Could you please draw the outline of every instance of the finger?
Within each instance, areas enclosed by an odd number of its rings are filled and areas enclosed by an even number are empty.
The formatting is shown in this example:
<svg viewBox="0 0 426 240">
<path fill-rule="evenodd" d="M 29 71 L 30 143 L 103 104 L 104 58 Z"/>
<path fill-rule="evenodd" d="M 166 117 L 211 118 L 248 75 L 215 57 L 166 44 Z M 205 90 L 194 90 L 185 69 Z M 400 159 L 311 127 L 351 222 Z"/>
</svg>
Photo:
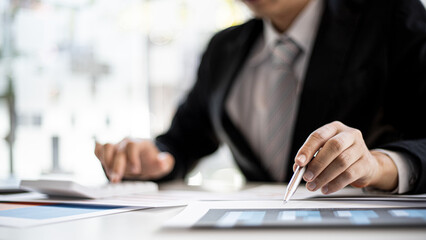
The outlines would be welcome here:
<svg viewBox="0 0 426 240">
<path fill-rule="evenodd" d="M 312 133 L 310 135 L 302 146 L 299 150 L 295 158 L 296 164 L 303 167 L 308 164 L 308 162 L 312 159 L 314 155 L 329 139 L 335 135 L 346 126 L 339 122 L 332 122 L 321 127 L 316 130 Z"/>
<path fill-rule="evenodd" d="M 124 175 L 124 174 L 126 167 L 126 156 L 125 152 L 121 149 L 119 150 L 118 150 L 114 157 L 112 169 L 110 177 L 111 182 L 115 183 L 120 182 Z"/>
<path fill-rule="evenodd" d="M 101 144 L 97 142 L 95 142 L 95 154 L 99 160 L 101 164 L 103 172 L 104 172 L 105 176 L 109 179 L 108 172 L 105 162 L 104 157 L 104 146 Z"/>
<path fill-rule="evenodd" d="M 99 159 L 102 164 L 103 160 L 103 145 L 102 145 L 97 142 L 95 144 L 95 148 L 94 152 L 96 157 Z"/>
<path fill-rule="evenodd" d="M 148 173 L 152 171 L 155 166 L 157 160 L 157 156 L 159 153 L 159 151 L 156 146 L 152 144 L 149 142 L 142 142 L 141 144 L 145 145 L 144 146 L 140 148 L 139 154 L 141 169 L 143 175 L 147 175 Z"/>
<path fill-rule="evenodd" d="M 324 145 L 318 153 L 315 158 L 310 161 L 306 171 L 303 177 L 305 181 L 310 182 L 314 180 L 318 176 L 343 152 L 355 143 L 355 137 L 348 132 L 344 131 L 337 134 L 329 139 Z"/>
<path fill-rule="evenodd" d="M 108 170 L 112 169 L 112 165 L 115 151 L 115 146 L 112 144 L 108 143 L 103 145 L 103 154 L 104 158 L 103 158 L 106 169 Z"/>
<path fill-rule="evenodd" d="M 337 191 L 342 189 L 343 188 L 359 179 L 362 175 L 363 168 L 364 168 L 362 163 L 360 162 L 362 161 L 356 161 L 355 163 L 348 168 L 342 173 L 337 177 L 329 183 L 322 187 L 322 193 L 325 194 L 329 194 Z"/>
<path fill-rule="evenodd" d="M 138 143 L 133 141 L 134 142 L 128 142 L 128 144 L 126 146 L 127 159 L 129 164 L 127 164 L 127 171 L 131 174 L 137 174 L 141 172 L 141 165 L 140 161 L 139 152 L 140 152 L 143 145 L 139 144 Z"/>
<path fill-rule="evenodd" d="M 169 153 L 163 152 L 159 152 L 156 156 L 154 161 L 147 167 L 142 169 L 143 174 L 141 175 L 145 178 L 152 179 L 154 179 L 162 177 L 168 173 L 173 169 L 174 165 L 174 157 Z M 143 171 L 146 170 L 145 172 Z"/>
<path fill-rule="evenodd" d="M 321 188 L 336 178 L 357 161 L 361 158 L 362 152 L 355 147 L 350 147 L 343 152 L 332 161 L 327 168 L 324 169 L 321 174 L 316 177 L 313 181 L 308 183 L 307 186 L 308 190 L 315 191 Z"/>
<path fill-rule="evenodd" d="M 168 173 L 173 169 L 174 165 L 174 158 L 170 153 L 164 152 L 160 152 L 157 156 L 157 157 L 159 164 L 158 171 L 154 177 L 161 177 Z"/>
<path fill-rule="evenodd" d="M 293 172 L 295 172 L 298 166 L 295 162 L 293 165 Z M 313 158 L 315 158 L 318 153 L 320 152 L 321 148 L 315 153 Z"/>
</svg>

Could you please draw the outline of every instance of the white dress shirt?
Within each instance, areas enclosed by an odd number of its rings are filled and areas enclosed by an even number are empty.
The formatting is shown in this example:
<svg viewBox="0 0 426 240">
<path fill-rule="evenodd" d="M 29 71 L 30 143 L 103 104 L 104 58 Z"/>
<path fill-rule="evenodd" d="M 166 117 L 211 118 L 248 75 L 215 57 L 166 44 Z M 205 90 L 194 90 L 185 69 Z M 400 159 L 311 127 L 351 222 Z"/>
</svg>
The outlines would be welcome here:
<svg viewBox="0 0 426 240">
<path fill-rule="evenodd" d="M 267 98 L 269 88 L 273 82 L 281 73 L 279 69 L 273 68 L 271 55 L 274 45 L 279 39 L 290 38 L 303 50 L 294 64 L 294 73 L 298 81 L 298 87 L 297 94 L 299 99 L 312 50 L 317 33 L 324 7 L 324 0 L 311 0 L 310 2 L 295 20 L 287 31 L 281 34 L 275 30 L 271 23 L 266 18 L 264 21 L 264 29 L 263 33 L 255 44 L 253 50 L 249 55 L 246 63 L 237 77 L 226 102 L 226 109 L 232 121 L 247 140 L 254 152 L 261 160 L 267 163 L 265 159 L 262 158 L 264 150 L 261 143 L 265 141 L 262 137 L 261 133 L 267 123 L 267 111 L 265 99 Z M 392 192 L 403 193 L 409 191 L 412 185 L 408 179 L 413 173 L 412 167 L 410 163 L 406 158 L 407 156 L 396 152 L 385 150 L 379 150 L 391 157 L 397 167 L 399 176 L 398 187 Z M 283 164 L 286 165 L 290 159 L 283 159 Z M 298 105 L 298 101 L 294 104 Z"/>
</svg>

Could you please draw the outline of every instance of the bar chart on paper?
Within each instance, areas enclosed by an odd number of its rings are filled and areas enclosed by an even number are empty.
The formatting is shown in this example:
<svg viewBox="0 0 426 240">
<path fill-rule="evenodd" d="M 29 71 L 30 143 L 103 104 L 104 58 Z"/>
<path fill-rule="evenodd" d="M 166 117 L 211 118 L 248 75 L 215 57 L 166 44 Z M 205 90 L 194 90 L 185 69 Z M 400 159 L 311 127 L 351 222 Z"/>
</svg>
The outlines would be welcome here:
<svg viewBox="0 0 426 240">
<path fill-rule="evenodd" d="M 201 218 L 194 225 L 195 228 L 234 228 L 257 227 L 346 227 L 350 226 L 355 227 L 374 227 L 411 226 L 426 227 L 426 208 L 384 208 L 380 209 L 291 209 L 286 210 L 282 209 L 221 209 L 211 209 Z"/>
<path fill-rule="evenodd" d="M 57 204 L 51 203 L 0 203 L 0 226 L 15 227 L 26 227 L 59 222 L 85 218 L 105 215 L 127 211 L 133 210 L 136 208 L 131 208 L 116 206 L 104 206 L 82 205 Z"/>
</svg>

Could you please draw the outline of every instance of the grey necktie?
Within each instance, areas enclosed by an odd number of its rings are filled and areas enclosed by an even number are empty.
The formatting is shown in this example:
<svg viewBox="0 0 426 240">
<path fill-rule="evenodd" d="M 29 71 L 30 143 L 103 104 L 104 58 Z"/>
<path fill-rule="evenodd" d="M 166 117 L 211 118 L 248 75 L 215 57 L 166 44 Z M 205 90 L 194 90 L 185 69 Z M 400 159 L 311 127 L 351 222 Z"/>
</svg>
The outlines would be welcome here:
<svg viewBox="0 0 426 240">
<path fill-rule="evenodd" d="M 267 101 L 268 111 L 267 120 L 268 124 L 265 130 L 266 138 L 263 149 L 264 151 L 263 157 L 269 171 L 275 180 L 282 181 L 285 177 L 289 151 L 296 112 L 297 92 L 297 86 L 298 82 L 294 74 L 293 67 L 294 63 L 298 56 L 301 50 L 291 39 L 286 39 L 282 41 L 278 41 L 273 51 L 272 62 L 274 66 L 281 69 L 282 73 L 270 89 Z"/>
</svg>

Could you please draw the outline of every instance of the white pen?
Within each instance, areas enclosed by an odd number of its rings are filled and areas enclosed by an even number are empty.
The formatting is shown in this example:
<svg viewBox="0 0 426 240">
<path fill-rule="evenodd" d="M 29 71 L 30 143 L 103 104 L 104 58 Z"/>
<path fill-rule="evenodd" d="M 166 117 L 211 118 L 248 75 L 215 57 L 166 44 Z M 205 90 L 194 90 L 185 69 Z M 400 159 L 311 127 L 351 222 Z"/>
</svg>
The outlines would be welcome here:
<svg viewBox="0 0 426 240">
<path fill-rule="evenodd" d="M 287 203 L 293 195 L 297 189 L 300 183 L 306 168 L 304 167 L 297 166 L 297 167 L 286 189 L 284 196 L 284 203 Z"/>
<path fill-rule="evenodd" d="M 307 166 L 303 167 L 297 166 L 297 167 L 286 189 L 284 196 L 284 204 L 286 204 L 290 199 L 293 195 L 297 189 L 300 183 L 305 172 Z M 321 149 L 321 148 L 314 154 L 313 158 L 315 158 L 318 153 Z"/>
</svg>

